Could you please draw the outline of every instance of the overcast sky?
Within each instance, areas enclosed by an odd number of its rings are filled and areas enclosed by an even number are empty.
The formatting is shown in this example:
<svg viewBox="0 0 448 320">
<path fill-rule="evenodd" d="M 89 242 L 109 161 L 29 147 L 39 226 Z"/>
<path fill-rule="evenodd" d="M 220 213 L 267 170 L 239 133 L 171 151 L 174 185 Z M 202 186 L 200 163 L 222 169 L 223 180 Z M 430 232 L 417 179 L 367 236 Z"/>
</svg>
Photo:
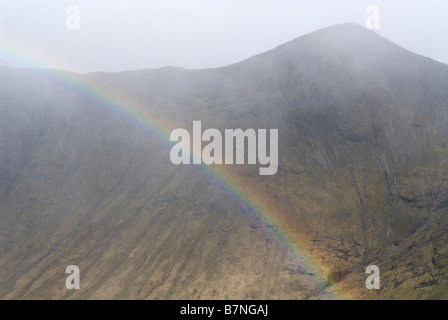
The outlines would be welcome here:
<svg viewBox="0 0 448 320">
<path fill-rule="evenodd" d="M 412 51 L 448 64 L 448 0 L 373 0 L 369 1 L 359 0 L 215 0 L 60 0 L 56 1 L 22 0 L 0 0 L 0 63 L 20 67 L 26 66 L 56 68 L 79 72 L 102 71 L 117 71 L 170 66 L 178 66 L 190 69 L 218 67 L 234 63 L 273 48 L 285 42 L 315 30 L 339 23 L 352 22 L 364 25 L 367 18 L 366 7 L 374 4 L 379 8 L 380 25 L 379 34 Z M 66 21 L 72 28 L 75 22 L 73 12 L 65 13 L 68 5 L 75 5 L 79 10 L 79 29 L 67 29 Z"/>
</svg>

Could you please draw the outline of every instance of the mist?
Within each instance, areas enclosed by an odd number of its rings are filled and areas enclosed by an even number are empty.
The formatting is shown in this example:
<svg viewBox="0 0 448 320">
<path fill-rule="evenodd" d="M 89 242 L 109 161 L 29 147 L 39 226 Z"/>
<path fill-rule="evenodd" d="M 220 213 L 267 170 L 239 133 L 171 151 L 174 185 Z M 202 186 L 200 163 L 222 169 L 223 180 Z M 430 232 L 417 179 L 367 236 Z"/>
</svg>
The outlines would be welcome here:
<svg viewBox="0 0 448 320">
<path fill-rule="evenodd" d="M 379 28 L 375 32 L 412 51 L 444 63 L 448 63 L 448 48 L 445 32 L 448 28 L 448 20 L 444 16 L 448 9 L 448 1 L 357 1 L 341 0 L 299 1 L 285 0 L 281 1 L 253 0 L 208 1 L 204 0 L 186 1 L 176 0 L 160 1 L 84 0 L 62 1 L 7 1 L 0 1 L 0 66 L 52 68 L 78 72 L 108 71 L 112 72 L 169 66 L 197 69 L 220 67 L 235 63 L 254 55 L 271 49 L 283 43 L 318 29 L 340 23 L 353 22 L 364 26 L 369 15 L 365 9 L 370 5 L 375 5 L 379 10 Z M 78 27 L 70 29 L 67 25 L 73 12 L 66 10 L 73 5 L 78 9 Z"/>
</svg>

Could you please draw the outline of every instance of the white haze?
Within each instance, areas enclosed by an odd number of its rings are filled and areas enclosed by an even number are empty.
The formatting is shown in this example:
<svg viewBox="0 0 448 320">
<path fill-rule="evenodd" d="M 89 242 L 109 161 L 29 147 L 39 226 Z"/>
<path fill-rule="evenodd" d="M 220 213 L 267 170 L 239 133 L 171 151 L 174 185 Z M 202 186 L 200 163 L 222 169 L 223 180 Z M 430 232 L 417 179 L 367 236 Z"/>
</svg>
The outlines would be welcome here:
<svg viewBox="0 0 448 320">
<path fill-rule="evenodd" d="M 0 64 L 21 67 L 33 66 L 62 69 L 79 72 L 104 71 L 116 71 L 176 66 L 192 69 L 218 67 L 234 63 L 270 49 L 285 42 L 315 30 L 339 23 L 352 22 L 364 25 L 367 15 L 364 11 L 368 5 L 376 5 L 380 10 L 380 27 L 379 34 L 412 51 L 448 64 L 448 42 L 445 34 L 448 29 L 448 0 L 393 1 L 387 0 L 370 1 L 340 0 L 301 1 L 285 0 L 157 0 L 90 0 L 50 1 L 0 0 Z M 66 15 L 65 10 L 68 5 L 77 5 L 80 10 L 80 30 L 68 30 L 65 25 Z"/>
</svg>

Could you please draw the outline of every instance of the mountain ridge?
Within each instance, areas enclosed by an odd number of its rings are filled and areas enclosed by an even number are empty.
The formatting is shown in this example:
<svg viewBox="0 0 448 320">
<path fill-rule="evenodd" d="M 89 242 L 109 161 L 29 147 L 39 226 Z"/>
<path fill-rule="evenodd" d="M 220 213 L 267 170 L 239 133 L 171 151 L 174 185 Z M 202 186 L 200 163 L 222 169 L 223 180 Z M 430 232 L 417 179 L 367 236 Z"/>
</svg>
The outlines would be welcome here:
<svg viewBox="0 0 448 320">
<path fill-rule="evenodd" d="M 256 56 L 226 67 L 200 70 L 184 70 L 175 68 L 108 73 L 75 74 L 29 70 L 2 69 L 0 75 L 0 297 L 19 299 L 39 298 L 86 299 L 134 298 L 157 299 L 333 299 L 329 289 L 338 288 L 349 297 L 365 299 L 412 298 L 446 298 L 448 263 L 447 229 L 448 177 L 448 67 L 399 50 L 375 36 L 357 38 L 355 52 L 337 42 L 335 52 L 333 33 L 376 34 L 359 26 L 343 25 L 318 31 Z M 158 124 L 168 132 L 170 121 L 190 129 L 193 120 L 201 120 L 204 128 L 279 128 L 279 172 L 271 177 L 259 177 L 256 165 L 227 167 L 229 180 L 265 206 L 258 213 L 213 177 L 192 166 L 173 166 L 169 160 L 169 145 L 155 134 L 150 125 Z M 287 232 L 300 248 L 311 255 L 326 281 L 323 285 L 294 252 L 294 247 L 281 241 L 280 232 Z M 70 291 L 65 289 L 65 266 L 77 264 L 82 273 L 81 290 Z M 365 267 L 376 263 L 381 269 L 381 290 L 365 290 Z M 380 46 L 383 57 L 365 56 L 363 40 Z M 278 225 L 267 223 L 264 215 L 270 216 Z M 305 41 L 318 42 L 317 46 L 303 46 Z M 128 113 L 142 115 L 137 123 Z"/>
</svg>

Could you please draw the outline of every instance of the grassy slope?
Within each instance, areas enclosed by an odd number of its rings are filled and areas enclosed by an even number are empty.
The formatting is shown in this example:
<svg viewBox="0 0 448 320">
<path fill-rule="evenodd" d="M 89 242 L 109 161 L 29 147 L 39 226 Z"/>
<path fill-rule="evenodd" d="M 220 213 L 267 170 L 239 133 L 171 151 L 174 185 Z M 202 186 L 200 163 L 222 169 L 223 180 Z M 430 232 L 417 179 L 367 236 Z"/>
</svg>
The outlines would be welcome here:
<svg viewBox="0 0 448 320">
<path fill-rule="evenodd" d="M 278 230 L 284 230 L 304 248 L 322 268 L 326 278 L 353 298 L 447 298 L 447 207 L 446 86 L 447 72 L 436 72 L 430 62 L 417 59 L 416 69 L 407 70 L 406 63 L 396 65 L 396 74 L 388 74 L 389 64 L 372 74 L 340 76 L 350 67 L 342 51 L 340 56 L 310 54 L 299 45 L 306 38 L 271 53 L 227 68 L 201 71 L 166 69 L 116 74 L 95 74 L 83 76 L 81 80 L 121 96 L 135 97 L 158 119 L 170 118 L 190 129 L 193 120 L 203 120 L 203 128 L 279 128 L 280 169 L 274 177 L 261 177 L 256 174 L 258 166 L 236 167 L 232 172 L 243 188 L 248 188 L 271 205 L 270 209 L 280 225 L 267 225 L 216 180 L 194 166 L 173 166 L 169 161 L 169 146 L 140 127 L 92 102 L 23 71 L 2 71 L 3 81 L 8 84 L 1 93 L 0 166 L 0 297 L 7 298 L 256 298 L 282 299 L 326 298 L 330 296 L 278 236 Z M 65 266 L 77 264 L 82 272 L 82 290 L 70 292 L 65 289 Z M 381 291 L 365 290 L 365 266 L 376 263 L 381 269 Z M 406 81 L 395 82 L 400 72 L 410 75 Z M 323 41 L 315 50 L 327 52 Z M 398 62 L 410 58 L 400 52 Z M 414 73 L 420 74 L 421 84 Z"/>
</svg>

